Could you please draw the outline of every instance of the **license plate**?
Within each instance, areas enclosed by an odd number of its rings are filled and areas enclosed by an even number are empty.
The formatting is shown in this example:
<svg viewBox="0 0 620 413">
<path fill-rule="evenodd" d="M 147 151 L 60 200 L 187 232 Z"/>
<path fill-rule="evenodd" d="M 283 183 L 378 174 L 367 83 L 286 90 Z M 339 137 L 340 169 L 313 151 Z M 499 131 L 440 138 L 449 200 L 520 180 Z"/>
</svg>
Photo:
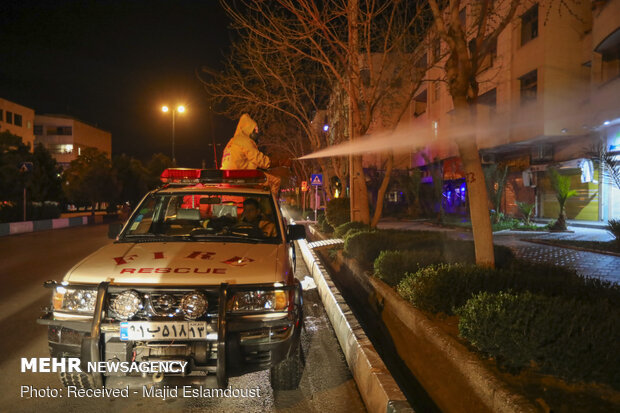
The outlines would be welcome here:
<svg viewBox="0 0 620 413">
<path fill-rule="evenodd" d="M 120 322 L 120 339 L 123 341 L 139 341 L 162 340 L 171 340 L 175 339 L 186 340 L 205 340 L 207 337 L 207 323 L 204 321 L 194 321 L 184 322 L 181 321 L 177 322 Z"/>
</svg>

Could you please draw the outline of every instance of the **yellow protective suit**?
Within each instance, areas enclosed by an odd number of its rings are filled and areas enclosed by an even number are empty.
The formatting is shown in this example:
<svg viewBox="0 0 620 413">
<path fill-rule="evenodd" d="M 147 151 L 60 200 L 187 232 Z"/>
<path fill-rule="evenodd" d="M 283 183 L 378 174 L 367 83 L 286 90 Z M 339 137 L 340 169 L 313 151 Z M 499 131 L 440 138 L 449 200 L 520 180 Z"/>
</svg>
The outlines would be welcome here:
<svg viewBox="0 0 620 413">
<path fill-rule="evenodd" d="M 267 169 L 270 165 L 270 158 L 259 151 L 255 142 L 250 136 L 257 126 L 256 122 L 247 114 L 243 114 L 240 119 L 234 135 L 227 144 L 224 150 L 221 165 L 221 169 L 225 170 L 238 169 L 255 169 L 260 168 Z"/>
</svg>

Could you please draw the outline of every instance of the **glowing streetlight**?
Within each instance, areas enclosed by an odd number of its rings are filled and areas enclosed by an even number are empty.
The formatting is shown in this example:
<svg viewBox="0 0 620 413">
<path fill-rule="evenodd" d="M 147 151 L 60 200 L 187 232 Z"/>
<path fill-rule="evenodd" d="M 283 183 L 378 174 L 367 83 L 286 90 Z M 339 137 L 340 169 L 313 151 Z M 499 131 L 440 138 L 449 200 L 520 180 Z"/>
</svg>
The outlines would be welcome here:
<svg viewBox="0 0 620 413">
<path fill-rule="evenodd" d="M 175 153 L 175 117 L 176 113 L 184 113 L 186 108 L 182 105 L 178 105 L 175 109 L 172 109 L 172 160 L 173 164 L 176 164 Z M 165 105 L 161 108 L 162 112 L 166 113 L 170 111 L 170 108 Z"/>
</svg>

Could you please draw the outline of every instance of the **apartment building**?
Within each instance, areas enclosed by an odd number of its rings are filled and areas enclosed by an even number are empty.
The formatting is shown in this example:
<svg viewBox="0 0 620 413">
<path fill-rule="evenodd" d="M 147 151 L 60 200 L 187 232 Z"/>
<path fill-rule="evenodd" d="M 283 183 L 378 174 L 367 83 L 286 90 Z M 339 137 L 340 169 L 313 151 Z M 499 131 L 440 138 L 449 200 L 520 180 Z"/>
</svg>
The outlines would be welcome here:
<svg viewBox="0 0 620 413">
<path fill-rule="evenodd" d="M 32 109 L 8 100 L 0 98 L 0 132 L 4 131 L 8 131 L 13 134 L 21 137 L 24 144 L 29 144 L 32 149 L 35 138 L 33 131 L 34 120 L 35 116 L 35 111 Z"/>
<path fill-rule="evenodd" d="M 34 129 L 35 141 L 41 143 L 47 148 L 58 163 L 65 169 L 69 166 L 70 162 L 78 157 L 84 148 L 95 148 L 111 156 L 111 133 L 95 126 L 69 116 L 61 115 L 36 115 L 34 121 Z"/>
<path fill-rule="evenodd" d="M 500 35 L 491 56 L 487 58 L 479 75 L 480 87 L 475 124 L 475 135 L 484 163 L 498 163 L 509 166 L 509 181 L 503 205 L 508 214 L 518 215 L 516 201 L 536 203 L 538 217 L 557 218 L 558 205 L 545 171 L 551 166 L 558 167 L 562 173 L 570 176 L 572 186 L 578 194 L 567 202 L 568 219 L 602 221 L 620 217 L 620 191 L 599 173 L 598 165 L 592 162 L 590 150 L 599 143 L 605 144 L 608 151 L 620 154 L 620 18 L 620 0 L 602 0 L 585 4 L 569 13 L 558 13 L 556 3 L 550 11 L 551 0 L 524 2 L 515 19 Z M 464 206 L 464 178 L 454 137 L 452 100 L 443 77 L 441 57 L 446 45 L 432 38 L 428 43 L 427 79 L 417 92 L 410 107 L 408 126 L 414 130 L 425 131 L 428 137 L 424 151 L 428 158 L 443 160 L 446 197 Z M 424 167 L 426 161 L 419 151 L 411 154 L 411 167 Z M 462 21 L 467 26 L 473 22 L 467 4 L 461 11 Z"/>
</svg>

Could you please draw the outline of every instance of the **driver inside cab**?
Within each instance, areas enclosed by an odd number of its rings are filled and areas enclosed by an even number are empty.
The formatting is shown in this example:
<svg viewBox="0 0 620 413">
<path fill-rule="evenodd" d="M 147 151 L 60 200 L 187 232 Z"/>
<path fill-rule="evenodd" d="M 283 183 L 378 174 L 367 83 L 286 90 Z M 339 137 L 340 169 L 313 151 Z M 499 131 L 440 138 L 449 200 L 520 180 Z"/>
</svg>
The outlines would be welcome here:
<svg viewBox="0 0 620 413">
<path fill-rule="evenodd" d="M 247 223 L 257 227 L 261 230 L 266 237 L 274 237 L 277 235 L 274 223 L 266 219 L 262 216 L 259 203 L 256 199 L 248 198 L 243 203 L 243 213 L 240 222 L 243 223 Z"/>
</svg>

